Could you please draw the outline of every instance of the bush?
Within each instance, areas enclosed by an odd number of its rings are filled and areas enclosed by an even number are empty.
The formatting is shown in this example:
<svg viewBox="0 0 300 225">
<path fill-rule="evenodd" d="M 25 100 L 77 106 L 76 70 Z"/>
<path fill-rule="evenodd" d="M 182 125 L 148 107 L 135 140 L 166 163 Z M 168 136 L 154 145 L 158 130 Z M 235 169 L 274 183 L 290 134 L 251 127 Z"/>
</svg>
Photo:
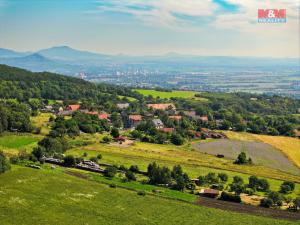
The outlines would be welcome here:
<svg viewBox="0 0 300 225">
<path fill-rule="evenodd" d="M 92 157 L 91 156 L 90 161 L 97 163 L 98 163 L 98 158 L 96 157 Z"/>
<path fill-rule="evenodd" d="M 87 157 L 88 155 L 85 151 L 83 154 L 83 157 Z"/>
<path fill-rule="evenodd" d="M 146 192 L 141 190 L 136 193 L 141 196 L 145 196 L 146 194 Z"/>
<path fill-rule="evenodd" d="M 286 194 L 294 190 L 295 188 L 295 183 L 288 181 L 284 181 L 281 185 L 280 192 Z"/>
<path fill-rule="evenodd" d="M 273 200 L 269 198 L 263 198 L 262 200 L 261 198 L 260 205 L 261 206 L 266 208 L 270 208 L 273 204 Z"/>
<path fill-rule="evenodd" d="M 127 171 L 128 170 L 124 165 L 120 165 L 119 168 L 119 170 L 123 171 Z"/>
<path fill-rule="evenodd" d="M 220 199 L 224 201 L 228 201 L 233 202 L 241 203 L 241 197 L 238 195 L 236 195 L 226 192 L 223 191 L 221 194 Z"/>
<path fill-rule="evenodd" d="M 139 167 L 136 165 L 131 165 L 129 169 L 130 171 L 135 173 L 139 172 Z"/>
<path fill-rule="evenodd" d="M 106 168 L 104 175 L 107 177 L 111 177 L 111 178 L 115 176 L 117 172 L 117 171 L 116 167 L 112 166 L 110 166 Z"/>
<path fill-rule="evenodd" d="M 102 138 L 102 142 L 105 143 L 110 143 L 111 142 L 111 138 L 109 136 L 105 136 Z"/>
<path fill-rule="evenodd" d="M 252 195 L 254 195 L 255 191 L 252 189 L 247 189 L 243 192 L 245 192 L 245 194 Z"/>
<path fill-rule="evenodd" d="M 220 173 L 219 172 L 218 177 L 222 182 L 227 182 L 228 180 L 228 175 L 225 173 Z"/>
<path fill-rule="evenodd" d="M 0 151 L 0 173 L 3 173 L 10 169 L 10 164 L 6 157 L 2 151 Z"/>
<path fill-rule="evenodd" d="M 131 171 L 127 171 L 125 174 L 125 175 L 127 179 L 132 181 L 136 181 L 136 178 L 133 172 Z"/>
<path fill-rule="evenodd" d="M 282 194 L 281 194 L 277 192 L 272 191 L 268 194 L 268 198 L 272 200 L 274 202 L 272 203 L 278 206 L 281 206 L 283 202 L 283 198 Z"/>
<path fill-rule="evenodd" d="M 15 164 L 19 163 L 20 160 L 18 156 L 14 156 L 10 157 L 10 162 L 11 164 Z"/>
<path fill-rule="evenodd" d="M 109 187 L 114 188 L 118 187 L 115 185 L 117 184 L 110 184 Z"/>
<path fill-rule="evenodd" d="M 75 156 L 69 155 L 65 157 L 64 158 L 63 165 L 67 167 L 72 167 L 76 165 L 76 161 L 74 157 Z"/>
<path fill-rule="evenodd" d="M 100 154 L 98 154 L 97 157 L 98 160 L 102 159 L 102 155 Z"/>
</svg>

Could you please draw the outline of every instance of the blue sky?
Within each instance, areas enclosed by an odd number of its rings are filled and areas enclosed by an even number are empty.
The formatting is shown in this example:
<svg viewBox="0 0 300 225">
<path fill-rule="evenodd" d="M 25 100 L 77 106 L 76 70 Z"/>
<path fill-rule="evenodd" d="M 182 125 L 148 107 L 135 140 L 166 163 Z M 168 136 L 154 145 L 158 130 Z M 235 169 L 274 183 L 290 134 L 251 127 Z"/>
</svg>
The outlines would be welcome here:
<svg viewBox="0 0 300 225">
<path fill-rule="evenodd" d="M 299 1 L 293 0 L 270 0 L 264 1 L 256 0 L 126 0 L 0 0 L 0 47 L 13 49 L 21 51 L 31 51 L 61 45 L 66 45 L 79 49 L 112 54 L 150 55 L 164 54 L 170 52 L 176 52 L 184 54 L 211 55 L 292 57 L 299 57 Z M 257 12 L 258 8 L 287 8 L 287 24 L 257 24 Z"/>
</svg>

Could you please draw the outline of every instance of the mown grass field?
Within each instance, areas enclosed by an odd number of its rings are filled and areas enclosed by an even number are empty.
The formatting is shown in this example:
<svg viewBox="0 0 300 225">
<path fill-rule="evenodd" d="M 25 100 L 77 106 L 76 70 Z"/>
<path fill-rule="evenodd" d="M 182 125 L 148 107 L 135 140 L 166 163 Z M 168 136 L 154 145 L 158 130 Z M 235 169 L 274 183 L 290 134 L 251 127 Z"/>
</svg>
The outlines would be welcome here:
<svg viewBox="0 0 300 225">
<path fill-rule="evenodd" d="M 260 165 L 290 173 L 297 175 L 300 175 L 300 170 L 292 161 L 288 159 L 284 153 L 271 145 L 260 141 L 233 140 L 227 139 L 217 140 L 205 143 L 198 143 L 193 145 L 194 149 L 198 151 L 203 153 L 207 153 L 212 155 L 223 154 L 226 158 L 230 159 L 235 160 L 241 152 L 245 152 L 252 160 L 255 165 Z"/>
<path fill-rule="evenodd" d="M 268 144 L 281 151 L 297 166 L 300 168 L 300 139 L 298 138 L 286 137 L 281 136 L 277 136 L 259 135 L 242 132 L 235 132 L 227 131 L 226 134 L 230 139 L 238 140 L 259 141 Z"/>
<path fill-rule="evenodd" d="M 223 211 L 204 207 L 181 201 L 163 198 L 151 195 L 140 196 L 134 191 L 128 190 L 121 188 L 111 188 L 106 184 L 101 183 L 63 173 L 60 169 L 43 169 L 39 170 L 14 166 L 11 171 L 0 175 L 0 220 L 2 225 L 29 224 L 37 224 L 41 225 L 46 224 L 75 224 L 128 224 L 132 225 L 137 224 L 210 224 L 265 224 L 296 224 L 288 221 L 254 216 Z"/>
<path fill-rule="evenodd" d="M 31 151 L 33 147 L 37 145 L 37 143 L 41 138 L 41 136 L 29 134 L 16 134 L 6 133 L 1 136 L 0 137 L 0 150 L 5 151 L 3 152 L 9 155 L 19 154 L 18 153 L 20 150 Z"/>
<path fill-rule="evenodd" d="M 191 91 L 171 91 L 169 92 L 152 90 L 140 89 L 136 89 L 136 91 L 143 95 L 148 96 L 152 95 L 154 98 L 158 97 L 166 99 L 169 99 L 173 97 L 182 98 L 192 99 L 206 101 L 208 100 L 205 98 L 195 97 L 195 94 L 199 94 L 199 92 Z"/>
</svg>

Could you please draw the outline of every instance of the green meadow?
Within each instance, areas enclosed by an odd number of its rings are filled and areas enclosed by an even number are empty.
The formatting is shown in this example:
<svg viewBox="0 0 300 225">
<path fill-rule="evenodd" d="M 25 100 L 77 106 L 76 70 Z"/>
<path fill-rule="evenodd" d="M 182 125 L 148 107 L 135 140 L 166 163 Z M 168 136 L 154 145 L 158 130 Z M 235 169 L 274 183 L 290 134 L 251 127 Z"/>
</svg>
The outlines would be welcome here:
<svg viewBox="0 0 300 225">
<path fill-rule="evenodd" d="M 93 180 L 87 179 L 83 176 L 79 177 L 67 174 L 61 169 L 57 168 L 52 170 L 45 167 L 40 170 L 15 166 L 13 166 L 12 170 L 0 175 L 0 217 L 1 225 L 23 224 L 27 225 L 37 224 L 41 225 L 46 224 L 104 224 L 108 225 L 113 224 L 162 224 L 166 225 L 171 224 L 219 224 L 221 220 L 223 224 L 233 225 L 236 224 L 270 224 L 274 225 L 285 224 L 295 224 L 288 221 L 235 213 L 200 206 L 190 203 L 169 198 L 162 197 L 150 194 L 143 196 L 138 195 L 136 191 L 120 187 L 112 188 L 108 185 L 97 181 L 97 177 Z"/>
<path fill-rule="evenodd" d="M 191 91 L 172 91 L 168 92 L 164 91 L 148 90 L 144 89 L 136 89 L 137 92 L 141 94 L 146 96 L 150 96 L 150 95 L 154 97 L 154 98 L 158 97 L 166 99 L 175 98 L 184 98 L 193 99 L 193 98 L 197 100 L 207 100 L 207 99 L 195 97 L 195 94 L 199 94 L 199 92 Z"/>
</svg>

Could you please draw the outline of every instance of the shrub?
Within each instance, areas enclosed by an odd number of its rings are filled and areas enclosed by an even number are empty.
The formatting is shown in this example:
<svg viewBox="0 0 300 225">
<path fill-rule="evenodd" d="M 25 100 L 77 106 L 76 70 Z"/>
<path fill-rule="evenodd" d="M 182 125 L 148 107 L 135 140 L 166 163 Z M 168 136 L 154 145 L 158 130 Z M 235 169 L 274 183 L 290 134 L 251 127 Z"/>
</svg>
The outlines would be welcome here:
<svg viewBox="0 0 300 225">
<path fill-rule="evenodd" d="M 110 143 L 111 142 L 111 138 L 109 136 L 105 136 L 102 138 L 102 142 L 105 143 Z"/>
<path fill-rule="evenodd" d="M 218 177 L 222 182 L 227 182 L 228 180 L 228 175 L 225 173 L 220 173 L 219 172 Z"/>
<path fill-rule="evenodd" d="M 293 182 L 288 181 L 284 181 L 281 185 L 280 192 L 286 194 L 294 190 L 295 188 L 295 183 Z"/>
<path fill-rule="evenodd" d="M 110 166 L 106 168 L 104 175 L 107 177 L 111 177 L 111 178 L 115 176 L 117 172 L 117 171 L 116 167 L 112 166 Z"/>
<path fill-rule="evenodd" d="M 0 173 L 3 173 L 10 169 L 10 164 L 6 157 L 2 151 L 0 151 Z"/>
<path fill-rule="evenodd" d="M 131 171 L 137 173 L 135 172 L 139 172 L 139 169 L 137 165 L 131 165 L 129 169 Z"/>
<path fill-rule="evenodd" d="M 238 195 L 236 195 L 226 192 L 223 191 L 221 194 L 220 199 L 224 201 L 228 201 L 240 203 L 241 201 L 241 197 Z"/>
<path fill-rule="evenodd" d="M 127 179 L 132 181 L 136 181 L 136 178 L 133 172 L 131 171 L 127 171 L 125 174 L 125 175 Z"/>
<path fill-rule="evenodd" d="M 91 156 L 90 161 L 97 163 L 98 163 L 98 158 L 96 157 L 92 157 Z"/>
<path fill-rule="evenodd" d="M 76 165 L 76 161 L 74 157 L 75 156 L 69 155 L 65 157 L 64 156 L 64 160 L 63 162 L 64 166 L 68 167 L 72 167 Z"/>
<path fill-rule="evenodd" d="M 100 154 L 98 154 L 97 157 L 98 160 L 102 159 L 102 155 Z"/>
<path fill-rule="evenodd" d="M 268 198 L 272 200 L 274 205 L 281 206 L 283 201 L 283 197 L 282 194 L 281 194 L 277 192 L 272 191 L 268 194 Z"/>
<path fill-rule="evenodd" d="M 138 191 L 137 194 L 141 196 L 145 196 L 146 194 L 146 192 L 142 190 Z"/>
<path fill-rule="evenodd" d="M 273 200 L 269 198 L 263 198 L 262 200 L 261 198 L 260 205 L 261 206 L 266 208 L 270 208 L 273 204 Z"/>
<path fill-rule="evenodd" d="M 127 171 L 127 169 L 124 165 L 120 165 L 119 168 L 119 170 L 126 171 Z"/>
<path fill-rule="evenodd" d="M 85 151 L 83 154 L 83 157 L 87 157 L 88 155 Z"/>
<path fill-rule="evenodd" d="M 20 160 L 18 156 L 14 156 L 10 157 L 10 162 L 11 164 L 15 164 L 19 163 Z"/>
<path fill-rule="evenodd" d="M 109 187 L 114 188 L 118 187 L 115 185 L 117 184 L 110 184 Z"/>
</svg>

